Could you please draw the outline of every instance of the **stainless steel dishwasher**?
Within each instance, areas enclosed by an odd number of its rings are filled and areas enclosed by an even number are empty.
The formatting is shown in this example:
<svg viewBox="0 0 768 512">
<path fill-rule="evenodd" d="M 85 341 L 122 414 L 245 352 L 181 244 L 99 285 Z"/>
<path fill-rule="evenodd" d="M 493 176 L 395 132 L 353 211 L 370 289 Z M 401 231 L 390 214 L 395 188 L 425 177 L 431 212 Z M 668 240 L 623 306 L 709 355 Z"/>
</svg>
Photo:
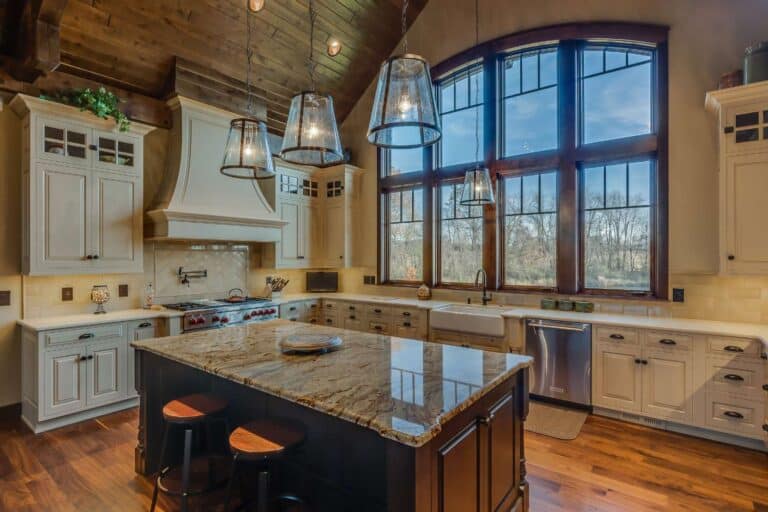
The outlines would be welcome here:
<svg viewBox="0 0 768 512">
<path fill-rule="evenodd" d="M 591 407 L 591 324 L 535 319 L 529 319 L 526 323 L 526 354 L 534 358 L 534 362 L 530 375 L 530 395 L 544 397 Z"/>
</svg>

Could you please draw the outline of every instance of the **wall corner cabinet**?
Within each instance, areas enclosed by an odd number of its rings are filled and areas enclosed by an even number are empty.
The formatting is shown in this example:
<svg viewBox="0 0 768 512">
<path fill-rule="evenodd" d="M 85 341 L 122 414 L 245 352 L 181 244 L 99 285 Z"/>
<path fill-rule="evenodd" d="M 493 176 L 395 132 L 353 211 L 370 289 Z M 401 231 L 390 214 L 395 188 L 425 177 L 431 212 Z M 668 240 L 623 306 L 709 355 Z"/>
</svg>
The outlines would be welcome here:
<svg viewBox="0 0 768 512">
<path fill-rule="evenodd" d="M 137 273 L 143 270 L 143 233 L 142 226 L 143 188 L 143 137 L 153 128 L 133 122 L 127 132 L 119 132 L 113 120 L 104 120 L 76 108 L 24 95 L 17 95 L 9 104 L 22 121 L 22 272 L 28 275 L 123 273 Z"/>
<path fill-rule="evenodd" d="M 359 224 L 354 218 L 354 212 L 359 210 L 361 169 L 347 164 L 324 169 L 291 165 L 278 160 L 275 184 L 276 208 L 284 224 L 279 243 L 263 245 L 263 262 L 266 267 L 299 269 L 314 268 L 343 268 L 353 266 L 356 259 L 353 244 Z"/>
<path fill-rule="evenodd" d="M 768 274 L 768 232 L 764 229 L 762 208 L 765 190 L 768 190 L 768 81 L 709 92 L 706 97 L 706 107 L 718 117 L 719 160 L 719 231 L 719 268 L 721 274 Z"/>
<path fill-rule="evenodd" d="M 134 341 L 169 335 L 169 318 L 147 318 L 127 321 L 39 331 L 27 328 L 22 328 L 22 420 L 36 433 L 42 432 L 137 405 L 138 399 L 135 382 L 135 355 L 130 343 Z"/>
</svg>

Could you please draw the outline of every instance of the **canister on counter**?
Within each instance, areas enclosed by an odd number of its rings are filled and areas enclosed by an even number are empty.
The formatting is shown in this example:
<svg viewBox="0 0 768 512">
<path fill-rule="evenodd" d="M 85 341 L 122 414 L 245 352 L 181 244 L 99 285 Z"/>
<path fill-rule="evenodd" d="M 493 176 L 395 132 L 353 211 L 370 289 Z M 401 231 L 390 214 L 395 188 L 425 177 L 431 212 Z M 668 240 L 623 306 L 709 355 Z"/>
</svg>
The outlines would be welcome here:
<svg viewBox="0 0 768 512">
<path fill-rule="evenodd" d="M 768 80 L 768 41 L 763 41 L 750 47 L 745 50 L 744 65 L 744 83 L 747 84 Z"/>
</svg>

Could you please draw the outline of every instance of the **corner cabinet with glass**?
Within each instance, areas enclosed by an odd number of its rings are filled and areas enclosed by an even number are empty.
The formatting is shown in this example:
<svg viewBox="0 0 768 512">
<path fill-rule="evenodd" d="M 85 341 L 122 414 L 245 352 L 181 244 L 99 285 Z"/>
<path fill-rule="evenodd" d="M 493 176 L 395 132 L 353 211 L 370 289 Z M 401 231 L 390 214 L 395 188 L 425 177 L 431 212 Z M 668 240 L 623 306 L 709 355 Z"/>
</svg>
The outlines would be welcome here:
<svg viewBox="0 0 768 512">
<path fill-rule="evenodd" d="M 17 95 L 9 105 L 22 120 L 22 159 L 23 273 L 32 275 L 118 273 L 143 272 L 143 138 L 152 128 L 134 121 L 127 132 L 118 132 L 113 120 L 104 120 L 73 107 L 24 95 Z"/>
<path fill-rule="evenodd" d="M 277 202 L 276 208 L 285 224 L 282 228 L 280 241 L 275 244 L 264 244 L 262 248 L 262 264 L 269 267 L 302 269 L 317 268 L 342 268 L 352 266 L 357 225 L 352 214 L 358 207 L 361 169 L 345 164 L 323 169 L 305 166 L 297 166 L 278 161 L 275 182 Z"/>
<path fill-rule="evenodd" d="M 721 274 L 768 274 L 768 242 L 764 222 L 764 211 L 765 192 L 768 188 L 768 81 L 711 92 L 706 95 L 706 107 L 718 117 L 717 129 L 719 133 L 719 266 Z"/>
</svg>

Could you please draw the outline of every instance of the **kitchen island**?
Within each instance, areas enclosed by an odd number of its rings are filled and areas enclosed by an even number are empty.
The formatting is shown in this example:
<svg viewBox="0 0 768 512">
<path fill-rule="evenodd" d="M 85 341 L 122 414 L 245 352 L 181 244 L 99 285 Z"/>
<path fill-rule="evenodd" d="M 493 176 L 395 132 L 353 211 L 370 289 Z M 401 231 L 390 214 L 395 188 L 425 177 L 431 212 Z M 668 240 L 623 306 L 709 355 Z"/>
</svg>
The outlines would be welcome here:
<svg viewBox="0 0 768 512">
<path fill-rule="evenodd" d="M 314 511 L 332 511 L 455 512 L 528 510 L 522 426 L 528 410 L 528 357 L 490 352 L 279 320 L 135 342 L 137 386 L 141 401 L 139 433 L 135 464 L 137 473 L 148 475 L 157 470 L 163 421 L 162 404 L 189 393 L 213 392 L 227 399 L 232 426 L 263 417 L 289 418 L 303 423 L 308 433 L 303 447 L 280 464 L 277 485 L 308 498 Z M 277 346 L 282 338 L 303 334 L 335 334 L 344 340 L 340 349 L 321 355 L 284 355 Z"/>
</svg>

